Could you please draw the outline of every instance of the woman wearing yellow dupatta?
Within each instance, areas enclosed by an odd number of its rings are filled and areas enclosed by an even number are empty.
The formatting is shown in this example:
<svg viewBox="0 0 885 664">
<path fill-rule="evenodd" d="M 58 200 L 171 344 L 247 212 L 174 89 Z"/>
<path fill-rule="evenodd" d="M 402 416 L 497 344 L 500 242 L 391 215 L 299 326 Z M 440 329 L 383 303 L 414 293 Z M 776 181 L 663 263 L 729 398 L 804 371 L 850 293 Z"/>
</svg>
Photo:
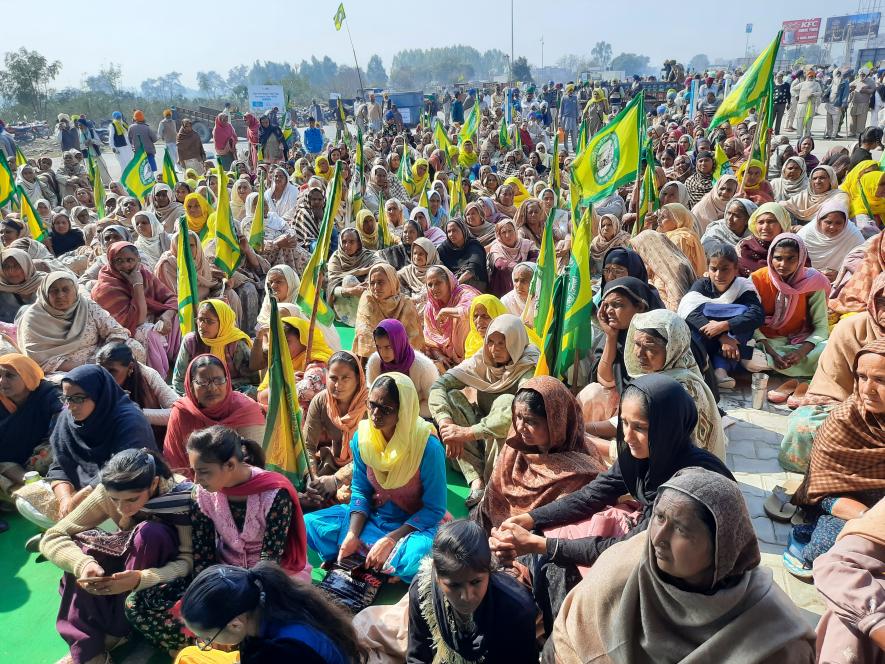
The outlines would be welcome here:
<svg viewBox="0 0 885 664">
<path fill-rule="evenodd" d="M 874 170 L 861 175 L 858 185 L 850 195 L 850 201 L 849 216 L 867 239 L 880 232 L 885 221 L 885 172 L 878 170 Z"/>
<path fill-rule="evenodd" d="M 523 202 L 531 197 L 531 195 L 528 191 L 525 186 L 519 178 L 515 176 L 511 176 L 504 180 L 504 185 L 509 185 L 513 188 L 514 194 L 513 205 L 518 208 Z"/>
<path fill-rule="evenodd" d="M 708 268 L 704 249 L 696 230 L 698 223 L 692 212 L 680 203 L 669 203 L 662 206 L 658 216 L 658 231 L 666 235 L 691 263 L 696 276 L 702 276 Z"/>
<path fill-rule="evenodd" d="M 458 157 L 458 165 L 463 169 L 469 169 L 478 162 L 478 155 L 474 147 L 474 142 L 469 139 L 464 141 L 460 147 Z"/>
<path fill-rule="evenodd" d="M 879 170 L 879 164 L 874 160 L 864 160 L 855 165 L 846 175 L 839 188 L 849 195 L 849 199 L 853 199 L 859 195 L 859 188 L 860 178 L 865 174 L 872 171 Z"/>
<path fill-rule="evenodd" d="M 403 186 L 410 197 L 414 198 L 422 193 L 429 180 L 429 164 L 427 159 L 421 158 L 415 161 L 411 168 L 412 182 L 403 182 Z"/>
<path fill-rule="evenodd" d="M 197 312 L 196 329 L 186 335 L 180 347 L 173 373 L 173 387 L 178 394 L 184 395 L 185 391 L 184 383 L 191 360 L 201 354 L 210 353 L 225 363 L 230 373 L 234 390 L 251 396 L 255 396 L 258 379 L 257 371 L 250 368 L 250 350 L 253 342 L 248 335 L 236 327 L 236 315 L 227 303 L 218 299 L 208 299 L 201 303 Z"/>
<path fill-rule="evenodd" d="M 418 394 L 410 378 L 401 373 L 386 373 L 378 377 L 371 386 L 368 401 L 368 419 L 361 422 L 350 444 L 353 460 L 352 494 L 349 505 L 338 505 L 304 515 L 308 544 L 325 562 L 365 553 L 365 567 L 386 573 L 409 583 L 417 572 L 420 562 L 429 552 L 438 527 L 446 515 L 445 451 L 431 425 L 420 417 Z"/>
<path fill-rule="evenodd" d="M 324 181 L 328 182 L 331 178 L 333 172 L 330 166 L 328 158 L 324 155 L 320 155 L 315 158 L 314 166 L 315 176 L 320 178 Z"/>
<path fill-rule="evenodd" d="M 184 212 L 189 229 L 194 232 L 199 236 L 201 243 L 205 243 L 210 237 L 208 222 L 211 211 L 210 205 L 205 197 L 198 193 L 192 193 L 185 196 L 184 207 Z"/>
<path fill-rule="evenodd" d="M 296 381 L 296 390 L 301 407 L 305 413 L 313 397 L 325 388 L 326 376 L 326 364 L 334 352 L 329 346 L 322 330 L 319 326 L 315 326 L 309 357 L 307 353 L 310 325 L 308 320 L 292 316 L 285 316 L 281 318 L 288 348 L 292 361 Z M 264 370 L 267 366 L 267 327 L 256 336 L 256 344 L 252 347 L 250 367 L 255 370 Z M 257 400 L 264 405 L 268 404 L 269 372 L 266 372 L 258 388 Z"/>
<path fill-rule="evenodd" d="M 485 341 L 486 330 L 493 320 L 504 314 L 511 313 L 499 298 L 489 294 L 484 294 L 474 298 L 471 304 L 469 312 L 470 331 L 465 342 L 465 359 L 470 358 L 483 348 Z M 526 327 L 526 331 L 530 342 L 540 349 L 542 346 L 542 342 L 534 330 Z"/>
</svg>

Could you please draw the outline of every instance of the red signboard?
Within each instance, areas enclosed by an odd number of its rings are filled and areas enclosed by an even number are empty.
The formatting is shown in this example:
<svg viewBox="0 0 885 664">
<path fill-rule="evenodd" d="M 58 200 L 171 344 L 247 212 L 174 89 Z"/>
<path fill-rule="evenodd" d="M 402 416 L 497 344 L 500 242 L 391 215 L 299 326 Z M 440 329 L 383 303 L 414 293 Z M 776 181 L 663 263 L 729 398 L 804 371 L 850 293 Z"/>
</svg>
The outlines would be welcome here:
<svg viewBox="0 0 885 664">
<path fill-rule="evenodd" d="M 817 43 L 821 24 L 821 18 L 799 20 L 784 21 L 782 25 L 783 33 L 782 40 L 782 44 L 787 45 L 812 44 Z"/>
</svg>

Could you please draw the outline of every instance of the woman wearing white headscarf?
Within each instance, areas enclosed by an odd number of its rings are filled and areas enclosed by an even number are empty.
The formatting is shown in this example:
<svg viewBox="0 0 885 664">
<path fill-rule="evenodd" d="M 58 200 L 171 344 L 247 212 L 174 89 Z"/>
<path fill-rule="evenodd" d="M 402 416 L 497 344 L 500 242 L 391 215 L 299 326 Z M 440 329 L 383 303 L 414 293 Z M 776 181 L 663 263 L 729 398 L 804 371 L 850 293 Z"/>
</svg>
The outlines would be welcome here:
<svg viewBox="0 0 885 664">
<path fill-rule="evenodd" d="M 295 230 L 278 214 L 264 205 L 264 231 L 263 244 L 256 252 L 271 265 L 287 264 L 293 266 L 297 272 L 302 272 L 310 258 L 310 254 L 301 247 L 298 241 Z M 259 195 L 259 192 L 252 192 L 246 197 L 242 225 L 242 232 L 245 237 L 250 237 Z"/>
<path fill-rule="evenodd" d="M 845 258 L 851 251 L 866 241 L 861 232 L 848 218 L 848 207 L 845 198 L 841 196 L 834 196 L 825 201 L 820 207 L 814 222 L 802 227 L 797 234 L 804 241 L 813 267 L 824 274 L 832 281 L 840 269 Z"/>
<path fill-rule="evenodd" d="M 837 176 L 834 169 L 830 166 L 821 165 L 812 169 L 806 189 L 784 201 L 782 205 L 792 216 L 796 220 L 802 223 L 807 223 L 816 217 L 824 202 L 835 197 L 844 199 L 846 209 L 848 205 L 848 197 L 846 193 L 840 190 Z"/>
<path fill-rule="evenodd" d="M 770 183 L 774 194 L 775 202 L 780 202 L 785 201 L 807 189 L 808 183 L 807 165 L 804 159 L 798 156 L 791 156 L 786 159 L 783 164 L 780 177 L 772 179 Z"/>
<path fill-rule="evenodd" d="M 31 202 L 34 203 L 39 199 L 44 198 L 40 183 L 37 178 L 35 169 L 30 164 L 25 164 L 19 168 L 16 180 L 16 184 L 22 187 Z"/>
<path fill-rule="evenodd" d="M 134 243 L 138 250 L 142 264 L 153 272 L 163 253 L 171 248 L 170 239 L 163 226 L 153 212 L 147 211 L 139 211 L 132 217 L 136 235 Z"/>
</svg>

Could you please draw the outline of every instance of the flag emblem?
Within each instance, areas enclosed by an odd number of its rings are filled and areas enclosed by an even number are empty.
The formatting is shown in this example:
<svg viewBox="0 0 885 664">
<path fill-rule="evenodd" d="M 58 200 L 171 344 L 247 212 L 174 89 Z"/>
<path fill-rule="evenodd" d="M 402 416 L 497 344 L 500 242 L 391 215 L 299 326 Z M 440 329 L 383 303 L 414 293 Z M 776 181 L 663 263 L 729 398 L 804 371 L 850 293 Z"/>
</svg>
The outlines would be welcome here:
<svg viewBox="0 0 885 664">
<path fill-rule="evenodd" d="M 606 185 L 613 177 L 617 171 L 620 159 L 620 143 L 616 132 L 612 132 L 601 139 L 594 147 L 591 156 L 594 171 L 594 175 L 599 185 Z"/>
</svg>

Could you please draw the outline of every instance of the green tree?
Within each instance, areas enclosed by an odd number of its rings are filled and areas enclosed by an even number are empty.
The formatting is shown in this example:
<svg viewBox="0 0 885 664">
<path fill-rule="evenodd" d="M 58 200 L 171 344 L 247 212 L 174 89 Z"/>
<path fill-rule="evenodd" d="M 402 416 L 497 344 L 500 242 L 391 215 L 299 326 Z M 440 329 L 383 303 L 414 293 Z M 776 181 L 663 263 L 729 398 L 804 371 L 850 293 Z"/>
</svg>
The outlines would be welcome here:
<svg viewBox="0 0 885 664">
<path fill-rule="evenodd" d="M 710 66 L 708 55 L 700 53 L 692 57 L 688 64 L 690 69 L 696 72 L 702 72 Z"/>
<path fill-rule="evenodd" d="M 598 41 L 591 50 L 591 54 L 597 66 L 601 67 L 603 69 L 607 69 L 612 59 L 612 47 L 610 43 L 603 41 Z"/>
<path fill-rule="evenodd" d="M 650 57 L 631 53 L 622 52 L 612 60 L 609 66 L 611 70 L 620 71 L 624 71 L 627 75 L 640 74 L 648 67 Z"/>
<path fill-rule="evenodd" d="M 97 74 L 85 77 L 83 84 L 88 91 L 94 93 L 102 93 L 118 99 L 122 86 L 122 71 L 119 64 L 111 63 L 107 67 L 100 69 Z"/>
<path fill-rule="evenodd" d="M 377 54 L 373 54 L 368 63 L 366 72 L 367 76 L 366 84 L 376 86 L 385 86 L 388 81 L 388 76 L 384 68 L 381 58 Z"/>
<path fill-rule="evenodd" d="M 62 66 L 60 61 L 49 62 L 44 56 L 35 51 L 29 51 L 23 47 L 16 51 L 6 53 L 4 59 L 5 69 L 0 71 L 0 96 L 15 100 L 22 106 L 32 110 L 37 118 L 45 118 L 45 112 L 51 93 L 50 85 L 60 72 Z"/>
<path fill-rule="evenodd" d="M 227 93 L 229 87 L 224 78 L 217 71 L 207 71 L 209 72 L 198 71 L 196 77 L 199 89 L 209 98 L 217 98 L 222 96 Z"/>
<path fill-rule="evenodd" d="M 533 82 L 531 71 L 526 57 L 522 56 L 515 59 L 513 63 L 512 72 L 513 79 L 516 81 L 525 82 Z"/>
</svg>

